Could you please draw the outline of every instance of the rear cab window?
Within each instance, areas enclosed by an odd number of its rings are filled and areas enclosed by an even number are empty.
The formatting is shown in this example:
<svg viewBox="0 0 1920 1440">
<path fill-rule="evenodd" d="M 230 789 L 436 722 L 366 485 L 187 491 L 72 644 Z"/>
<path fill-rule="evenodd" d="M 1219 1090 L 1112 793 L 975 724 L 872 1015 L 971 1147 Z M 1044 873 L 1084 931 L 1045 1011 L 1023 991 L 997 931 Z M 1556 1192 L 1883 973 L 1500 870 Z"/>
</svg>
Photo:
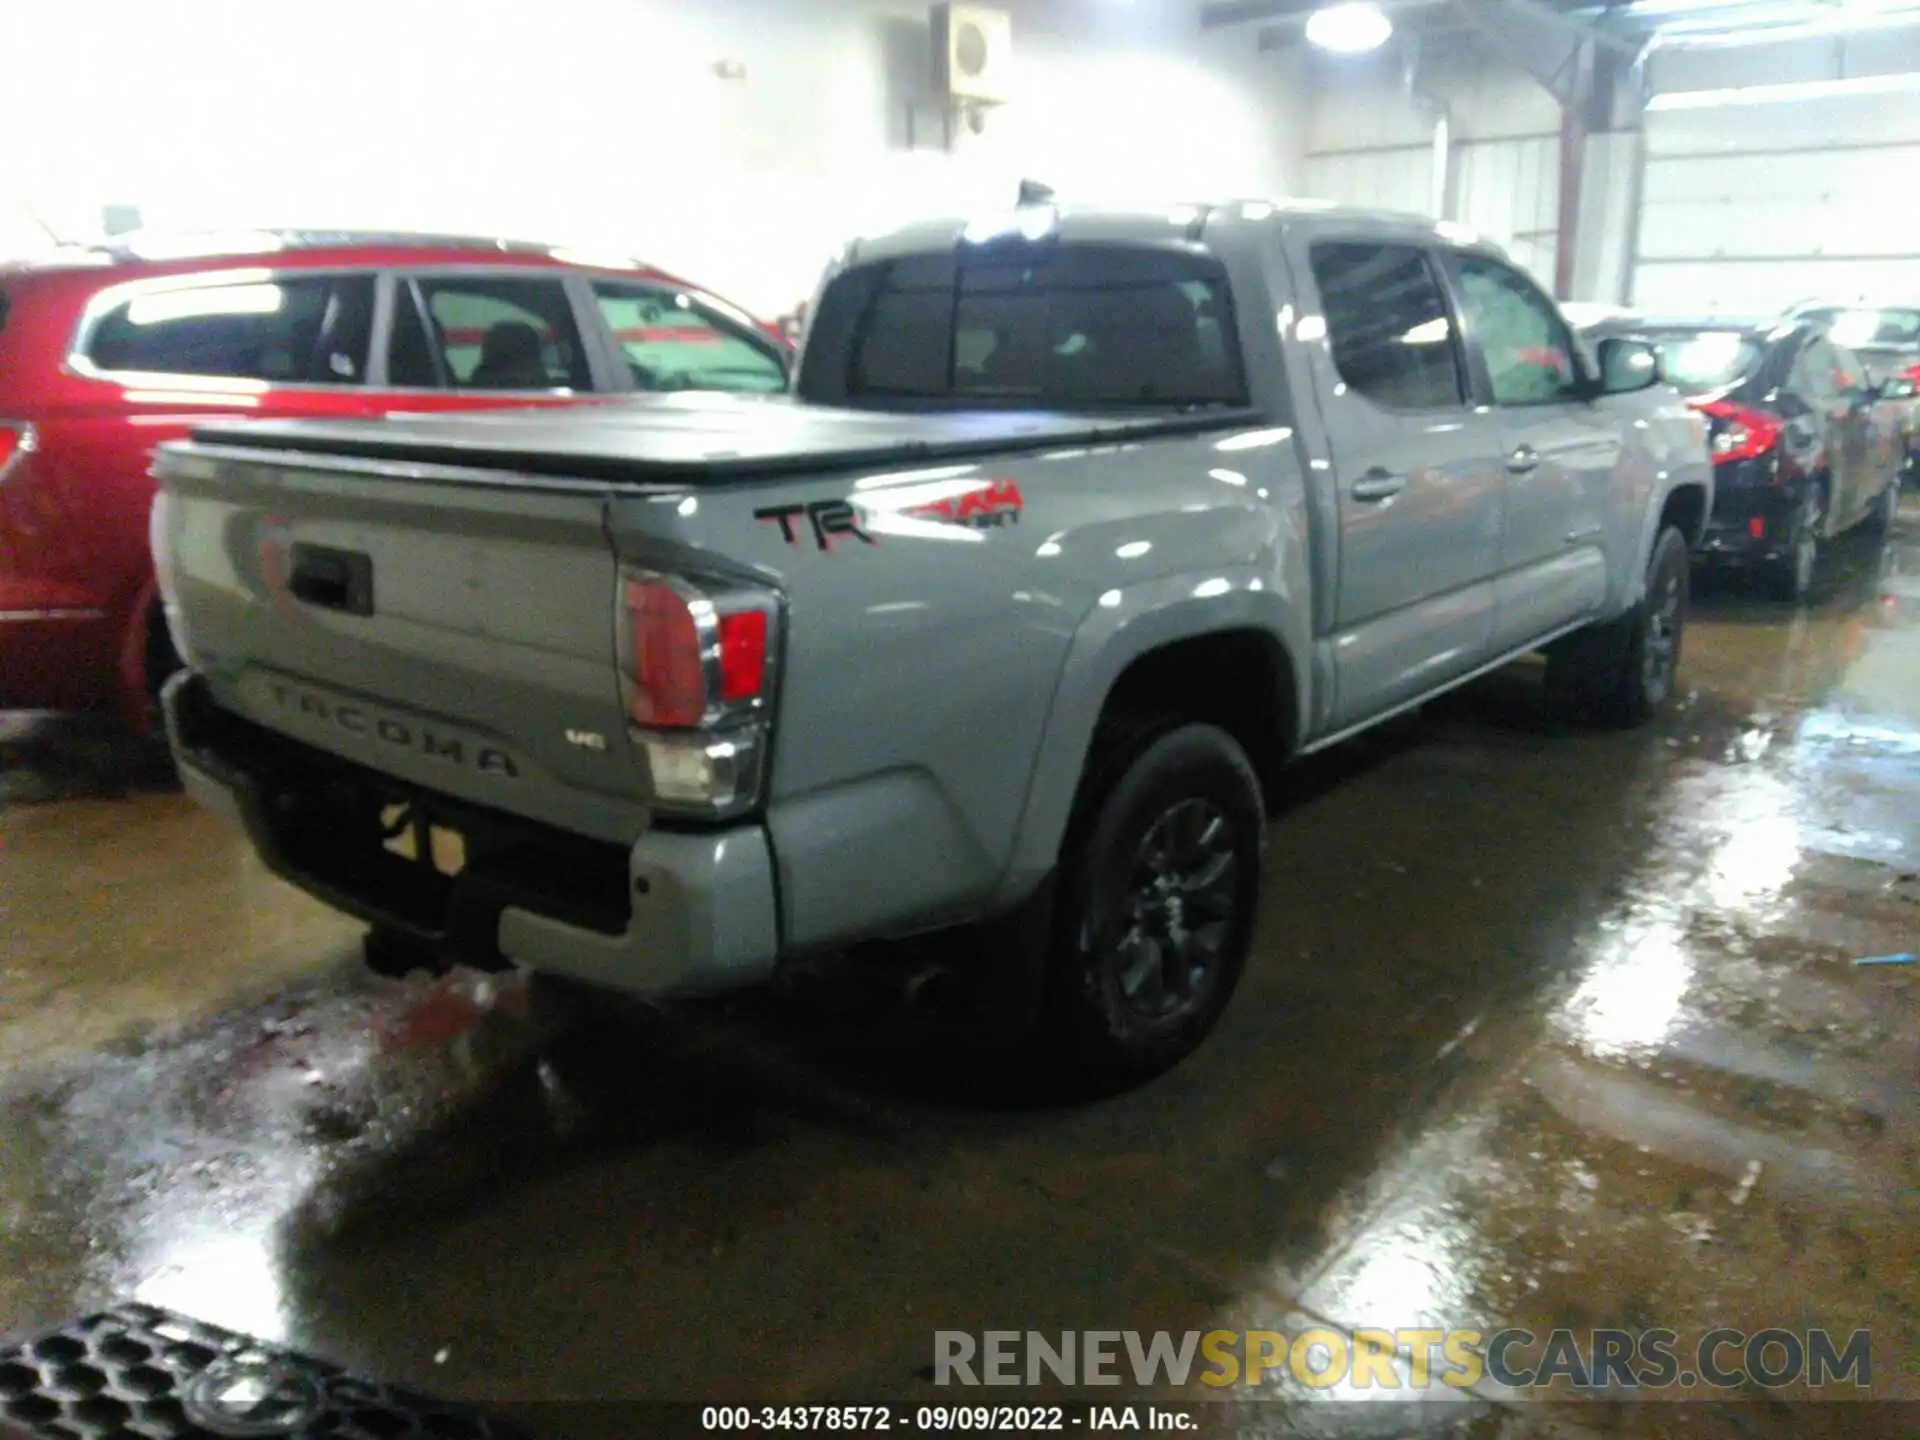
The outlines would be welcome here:
<svg viewBox="0 0 1920 1440">
<path fill-rule="evenodd" d="M 928 255 L 871 265 L 838 277 L 823 297 L 808 343 L 839 351 L 846 403 L 874 406 L 955 405 L 989 408 L 1192 410 L 1246 405 L 1247 391 L 1227 276 L 1216 260 L 1201 253 L 1088 243 L 1050 247 L 1036 254 Z"/>
<path fill-rule="evenodd" d="M 109 292 L 108 306 L 84 330 L 79 357 L 97 371 L 229 377 L 290 384 L 358 385 L 365 382 L 375 282 L 370 274 L 316 274 L 149 287 L 116 298 Z"/>
</svg>

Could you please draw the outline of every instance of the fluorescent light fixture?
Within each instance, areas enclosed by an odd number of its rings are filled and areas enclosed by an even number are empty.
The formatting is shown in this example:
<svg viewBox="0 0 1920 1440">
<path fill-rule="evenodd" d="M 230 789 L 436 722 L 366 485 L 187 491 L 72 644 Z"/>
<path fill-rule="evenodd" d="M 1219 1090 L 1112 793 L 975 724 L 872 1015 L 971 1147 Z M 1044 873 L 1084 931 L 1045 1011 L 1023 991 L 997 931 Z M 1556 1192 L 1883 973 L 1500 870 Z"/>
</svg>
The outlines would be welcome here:
<svg viewBox="0 0 1920 1440">
<path fill-rule="evenodd" d="M 1305 27 L 1305 38 L 1315 46 L 1338 54 L 1359 54 L 1378 49 L 1392 35 L 1392 24 L 1378 5 L 1362 0 L 1348 0 L 1319 10 L 1310 16 Z"/>
<path fill-rule="evenodd" d="M 1901 72 L 1892 74 L 1856 77 L 1847 79 L 1781 83 L 1720 89 L 1664 92 L 1650 98 L 1645 107 L 1649 111 L 1669 111 L 1716 108 L 1728 106 L 1782 103 L 1833 97 L 1881 94 L 1920 90 L 1920 72 Z"/>
</svg>

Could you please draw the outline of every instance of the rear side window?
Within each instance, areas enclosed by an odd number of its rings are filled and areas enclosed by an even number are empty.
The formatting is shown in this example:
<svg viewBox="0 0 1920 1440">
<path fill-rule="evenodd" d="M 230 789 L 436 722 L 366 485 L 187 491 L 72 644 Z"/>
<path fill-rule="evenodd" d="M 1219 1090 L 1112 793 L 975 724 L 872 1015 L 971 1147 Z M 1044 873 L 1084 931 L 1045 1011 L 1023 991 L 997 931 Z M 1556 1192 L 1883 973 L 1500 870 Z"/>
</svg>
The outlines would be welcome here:
<svg viewBox="0 0 1920 1440">
<path fill-rule="evenodd" d="M 886 267 L 871 286 L 850 337 L 847 394 L 850 400 L 946 400 L 996 407 L 1099 408 L 1239 406 L 1247 400 L 1227 281 L 1218 264 L 1205 256 L 1119 247 L 1082 246 L 1057 249 L 1038 257 L 952 263 L 910 261 Z"/>
<path fill-rule="evenodd" d="M 639 390 L 711 390 L 756 393 L 776 393 L 786 387 L 786 370 L 769 345 L 753 341 L 736 328 L 704 313 L 687 294 L 632 283 L 596 282 L 593 287 L 597 303 Z"/>
<path fill-rule="evenodd" d="M 450 383 L 456 388 L 495 390 L 588 389 L 589 381 L 586 359 L 566 289 L 559 280 L 479 276 L 421 277 L 416 283 L 425 318 L 429 361 L 437 359 L 446 379 L 424 378 L 419 356 L 402 354 L 402 346 L 418 344 L 418 336 L 400 330 L 390 344 L 389 371 L 396 384 L 423 385 Z M 430 362 L 424 373 L 434 373 Z"/>
<path fill-rule="evenodd" d="M 1457 338 L 1445 298 L 1428 256 L 1415 246 L 1323 242 L 1311 248 L 1311 265 L 1320 295 L 1335 366 L 1346 385 L 1378 404 L 1403 411 L 1455 408 L 1463 404 L 1463 383 Z"/>
<path fill-rule="evenodd" d="M 87 338 L 84 355 L 99 370 L 231 377 L 295 384 L 357 385 L 364 382 L 371 327 L 373 278 L 365 275 L 316 276 L 152 290 L 124 301 L 99 318 Z"/>
</svg>

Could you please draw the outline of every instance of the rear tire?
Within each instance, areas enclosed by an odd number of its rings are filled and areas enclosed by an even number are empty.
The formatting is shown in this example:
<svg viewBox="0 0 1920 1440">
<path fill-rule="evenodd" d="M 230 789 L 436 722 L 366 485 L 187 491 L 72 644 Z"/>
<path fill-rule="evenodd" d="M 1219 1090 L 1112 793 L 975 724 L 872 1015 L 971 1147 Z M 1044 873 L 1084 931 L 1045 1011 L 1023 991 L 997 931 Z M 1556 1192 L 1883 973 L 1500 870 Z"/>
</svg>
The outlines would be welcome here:
<svg viewBox="0 0 1920 1440">
<path fill-rule="evenodd" d="M 1111 730 L 1098 747 L 1065 845 L 1055 910 L 1041 1053 L 1066 1089 L 1082 1093 L 1112 1093 L 1166 1071 L 1193 1051 L 1214 1028 L 1239 982 L 1251 942 L 1266 818 L 1260 785 L 1244 750 L 1226 731 L 1207 724 L 1178 724 L 1155 732 L 1129 727 L 1123 741 Z"/>
<path fill-rule="evenodd" d="M 1641 599 L 1621 617 L 1586 628 L 1555 646 L 1548 654 L 1547 689 L 1556 705 L 1583 718 L 1620 728 L 1636 727 L 1649 722 L 1670 699 L 1675 686 L 1687 611 L 1690 564 L 1687 543 L 1679 529 L 1667 526 L 1656 538 Z"/>
<path fill-rule="evenodd" d="M 1891 534 L 1895 527 L 1900 506 L 1902 482 L 1897 476 L 1884 490 L 1876 503 L 1871 522 L 1875 531 L 1883 535 Z"/>
<path fill-rule="evenodd" d="M 1795 520 L 1784 557 L 1768 571 L 1769 588 L 1776 598 L 1795 604 L 1802 602 L 1811 594 L 1817 573 L 1820 547 L 1820 532 L 1825 509 L 1821 490 L 1812 489 Z"/>
</svg>

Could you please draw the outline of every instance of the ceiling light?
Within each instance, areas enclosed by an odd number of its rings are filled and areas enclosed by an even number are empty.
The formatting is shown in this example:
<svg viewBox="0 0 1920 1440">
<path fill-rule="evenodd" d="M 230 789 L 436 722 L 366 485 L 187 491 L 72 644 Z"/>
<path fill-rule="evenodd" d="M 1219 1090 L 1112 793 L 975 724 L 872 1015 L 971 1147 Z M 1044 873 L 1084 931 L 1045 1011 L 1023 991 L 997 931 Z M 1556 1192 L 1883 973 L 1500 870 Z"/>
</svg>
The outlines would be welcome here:
<svg viewBox="0 0 1920 1440">
<path fill-rule="evenodd" d="M 1305 27 L 1306 39 L 1313 45 L 1339 54 L 1358 54 L 1378 49 L 1392 34 L 1391 23 L 1379 7 L 1364 0 L 1349 0 L 1317 11 L 1309 17 Z"/>
</svg>

